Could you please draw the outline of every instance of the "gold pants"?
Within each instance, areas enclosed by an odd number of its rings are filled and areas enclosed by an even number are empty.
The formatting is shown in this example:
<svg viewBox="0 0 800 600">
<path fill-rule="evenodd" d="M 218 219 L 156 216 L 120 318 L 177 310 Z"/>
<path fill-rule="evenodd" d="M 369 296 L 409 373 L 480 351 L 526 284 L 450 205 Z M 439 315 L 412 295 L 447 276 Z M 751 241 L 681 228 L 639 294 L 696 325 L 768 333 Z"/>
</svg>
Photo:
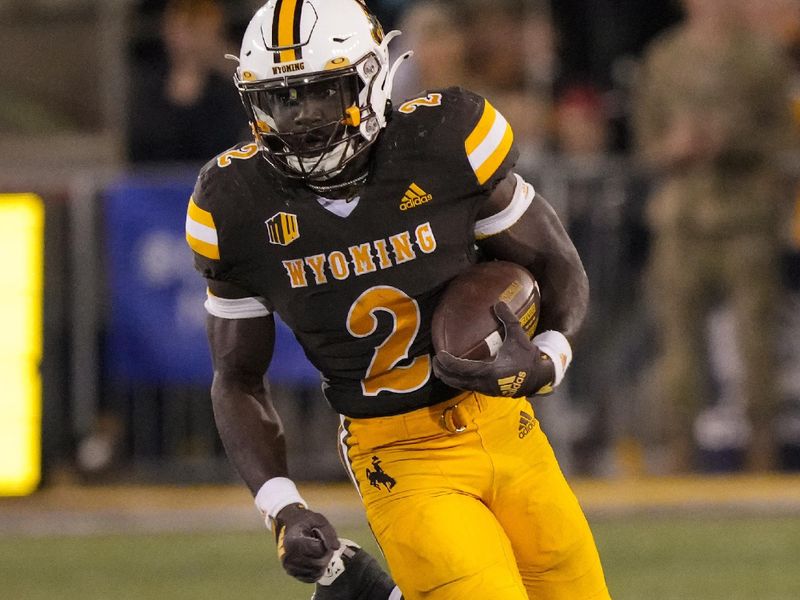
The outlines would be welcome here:
<svg viewBox="0 0 800 600">
<path fill-rule="evenodd" d="M 441 404 L 397 416 L 369 419 L 344 419 L 341 428 L 342 457 L 363 500 L 370 525 L 384 553 L 395 580 L 407 600 L 585 600 L 610 599 L 595 544 L 583 512 L 561 472 L 547 438 L 542 431 L 527 400 L 489 397 L 469 392 Z"/>
</svg>

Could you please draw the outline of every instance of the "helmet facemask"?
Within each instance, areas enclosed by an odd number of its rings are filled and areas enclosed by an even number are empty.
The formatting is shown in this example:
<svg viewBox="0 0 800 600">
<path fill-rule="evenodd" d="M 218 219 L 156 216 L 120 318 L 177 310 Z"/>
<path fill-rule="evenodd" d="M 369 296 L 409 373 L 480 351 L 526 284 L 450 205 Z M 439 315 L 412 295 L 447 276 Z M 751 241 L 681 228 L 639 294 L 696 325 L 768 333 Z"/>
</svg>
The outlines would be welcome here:
<svg viewBox="0 0 800 600">
<path fill-rule="evenodd" d="M 362 119 L 372 117 L 358 104 L 365 86 L 357 71 L 357 64 L 347 68 L 325 73 L 287 77 L 277 80 L 254 82 L 237 81 L 237 85 L 262 153 L 269 163 L 288 176 L 311 181 L 324 181 L 340 173 L 346 165 L 369 145 L 360 130 Z"/>
</svg>

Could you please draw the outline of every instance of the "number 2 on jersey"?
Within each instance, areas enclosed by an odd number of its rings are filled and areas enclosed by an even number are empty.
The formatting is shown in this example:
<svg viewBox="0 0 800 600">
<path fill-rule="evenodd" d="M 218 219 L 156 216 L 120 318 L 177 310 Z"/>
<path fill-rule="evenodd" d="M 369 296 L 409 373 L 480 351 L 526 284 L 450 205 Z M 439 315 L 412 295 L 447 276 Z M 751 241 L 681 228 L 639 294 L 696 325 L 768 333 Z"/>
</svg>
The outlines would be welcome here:
<svg viewBox="0 0 800 600">
<path fill-rule="evenodd" d="M 375 286 L 362 293 L 351 306 L 347 319 L 347 328 L 352 335 L 359 338 L 370 336 L 378 327 L 377 311 L 389 312 L 393 319 L 392 331 L 382 343 L 376 347 L 371 361 L 361 385 L 363 394 L 367 396 L 375 396 L 382 391 L 401 393 L 410 392 L 420 388 L 429 380 L 431 371 L 430 355 L 417 356 L 409 365 L 398 366 L 399 362 L 408 357 L 409 350 L 419 330 L 420 322 L 420 311 L 416 301 L 398 289 L 390 286 Z"/>
<path fill-rule="evenodd" d="M 438 93 L 431 93 L 424 97 L 420 97 L 409 100 L 403 103 L 398 110 L 403 113 L 410 114 L 416 111 L 418 107 L 431 107 L 440 106 L 442 102 L 442 95 Z"/>
<path fill-rule="evenodd" d="M 218 166 L 223 168 L 229 166 L 231 163 L 232 159 L 246 160 L 254 156 L 258 151 L 258 146 L 254 143 L 247 144 L 237 149 L 232 149 L 220 155 L 217 159 Z"/>
</svg>

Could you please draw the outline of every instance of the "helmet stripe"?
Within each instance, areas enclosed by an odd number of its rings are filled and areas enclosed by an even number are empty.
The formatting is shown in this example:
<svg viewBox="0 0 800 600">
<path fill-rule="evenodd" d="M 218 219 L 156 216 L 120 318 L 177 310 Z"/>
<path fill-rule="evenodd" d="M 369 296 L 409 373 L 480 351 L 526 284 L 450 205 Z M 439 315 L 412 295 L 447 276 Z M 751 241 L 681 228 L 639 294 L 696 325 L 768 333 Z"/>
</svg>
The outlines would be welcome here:
<svg viewBox="0 0 800 600">
<path fill-rule="evenodd" d="M 276 62 L 291 62 L 299 59 L 296 49 L 290 47 L 299 44 L 300 17 L 303 0 L 277 0 L 273 21 L 273 46 L 287 49 L 276 52 Z"/>
<path fill-rule="evenodd" d="M 302 10 L 304 4 L 304 0 L 298 0 L 294 11 L 293 20 L 293 44 L 299 44 L 302 42 L 301 38 L 300 29 Z M 295 60 L 299 60 L 302 59 L 302 48 L 297 48 Z"/>
<path fill-rule="evenodd" d="M 279 19 L 282 7 L 283 0 L 277 0 L 273 14 L 272 27 L 272 34 L 271 45 L 273 48 L 279 46 Z M 274 55 L 274 60 L 276 63 L 280 62 L 281 58 L 280 52 L 276 52 Z"/>
</svg>

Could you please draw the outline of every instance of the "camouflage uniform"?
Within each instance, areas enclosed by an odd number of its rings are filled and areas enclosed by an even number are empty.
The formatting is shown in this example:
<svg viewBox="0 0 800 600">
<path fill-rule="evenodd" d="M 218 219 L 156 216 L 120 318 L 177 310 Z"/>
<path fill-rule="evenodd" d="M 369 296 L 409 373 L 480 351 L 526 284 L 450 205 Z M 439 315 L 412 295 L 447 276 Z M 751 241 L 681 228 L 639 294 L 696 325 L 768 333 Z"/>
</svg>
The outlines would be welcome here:
<svg viewBox="0 0 800 600">
<path fill-rule="evenodd" d="M 754 433 L 749 463 L 757 469 L 770 466 L 769 426 L 778 400 L 774 351 L 775 326 L 773 316 L 779 285 L 780 226 L 785 220 L 788 201 L 777 160 L 791 128 L 787 99 L 788 72 L 780 55 L 762 40 L 742 30 L 717 43 L 708 43 L 678 26 L 658 40 L 649 48 L 640 76 L 634 123 L 642 155 L 659 173 L 647 209 L 647 220 L 653 239 L 647 283 L 661 338 L 661 355 L 656 367 L 654 399 L 665 412 L 661 420 L 673 450 L 677 468 L 690 466 L 692 423 L 711 392 L 706 356 L 705 317 L 715 301 L 728 300 L 734 309 L 744 371 L 742 380 Z M 683 160 L 669 161 L 663 155 L 664 143 L 679 127 L 693 144 L 706 147 L 716 139 L 715 150 L 686 155 Z"/>
</svg>

